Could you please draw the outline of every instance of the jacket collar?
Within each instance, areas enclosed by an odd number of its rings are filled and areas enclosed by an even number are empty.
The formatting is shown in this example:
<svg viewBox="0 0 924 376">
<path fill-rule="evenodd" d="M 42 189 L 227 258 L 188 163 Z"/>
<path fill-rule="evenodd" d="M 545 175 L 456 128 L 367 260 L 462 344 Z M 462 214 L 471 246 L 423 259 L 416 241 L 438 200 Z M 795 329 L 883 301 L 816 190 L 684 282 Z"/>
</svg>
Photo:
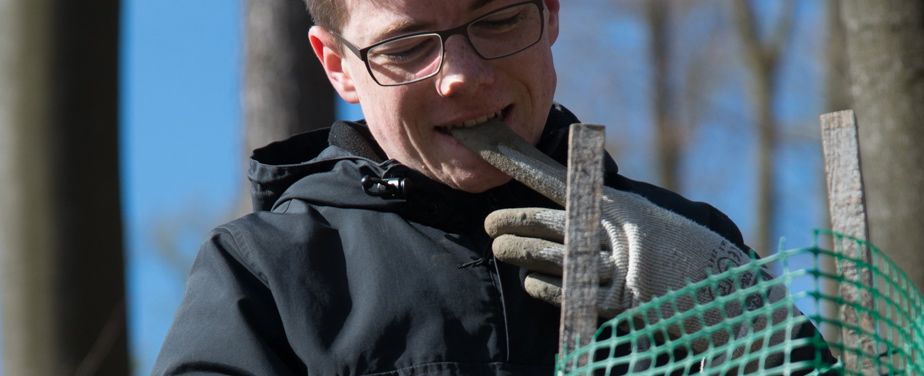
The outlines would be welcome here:
<svg viewBox="0 0 924 376">
<path fill-rule="evenodd" d="M 515 181 L 479 194 L 472 194 L 452 189 L 394 161 L 387 159 L 364 122 L 349 122 L 337 121 L 329 128 L 304 133 L 253 151 L 249 174 L 252 184 L 252 197 L 255 210 L 269 210 L 287 200 L 295 199 L 326 206 L 362 208 L 398 212 L 439 222 L 462 220 L 468 221 L 468 215 L 483 216 L 489 211 L 503 207 L 524 206 L 550 206 L 555 205 Z M 579 121 L 573 114 L 561 105 L 555 104 L 551 109 L 537 148 L 563 164 L 567 161 L 568 125 Z M 611 158 L 605 158 L 606 176 L 616 176 L 617 167 Z"/>
</svg>

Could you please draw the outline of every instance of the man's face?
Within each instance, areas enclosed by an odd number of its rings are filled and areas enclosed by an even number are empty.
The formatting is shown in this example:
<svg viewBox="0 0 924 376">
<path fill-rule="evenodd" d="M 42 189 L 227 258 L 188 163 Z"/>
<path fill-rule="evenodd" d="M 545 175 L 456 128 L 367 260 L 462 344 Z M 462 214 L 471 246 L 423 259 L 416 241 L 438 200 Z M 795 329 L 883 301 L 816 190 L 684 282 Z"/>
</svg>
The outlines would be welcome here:
<svg viewBox="0 0 924 376">
<path fill-rule="evenodd" d="M 345 48 L 338 54 L 333 48 L 319 51 L 322 42 L 334 42 L 325 31 L 315 28 L 311 30 L 312 43 L 334 86 L 346 101 L 360 104 L 372 134 L 389 157 L 449 186 L 469 192 L 480 192 L 505 183 L 509 178 L 466 149 L 446 131 L 447 127 L 483 121 L 497 113 L 507 125 L 523 138 L 533 143 L 538 141 L 553 99 L 556 82 L 551 50 L 558 33 L 558 0 L 545 0 L 544 34 L 538 43 L 514 55 L 494 60 L 482 60 L 462 35 L 451 36 L 444 43 L 444 57 L 441 71 L 433 77 L 407 85 L 384 87 L 375 82 L 360 59 Z M 361 48 L 390 37 L 417 31 L 445 30 L 460 25 L 494 10 L 524 0 L 455 0 L 451 1 L 411 0 L 377 1 L 369 0 L 347 0 L 350 17 L 341 31 L 343 38 Z"/>
</svg>

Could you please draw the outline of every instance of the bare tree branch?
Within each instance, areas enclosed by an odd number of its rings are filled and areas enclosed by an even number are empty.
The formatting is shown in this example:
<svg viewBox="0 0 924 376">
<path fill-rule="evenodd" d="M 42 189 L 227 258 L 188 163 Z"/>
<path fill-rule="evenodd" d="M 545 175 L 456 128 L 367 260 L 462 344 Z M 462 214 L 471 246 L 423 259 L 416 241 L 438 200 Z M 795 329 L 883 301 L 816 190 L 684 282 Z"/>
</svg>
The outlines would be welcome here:
<svg viewBox="0 0 924 376">
<path fill-rule="evenodd" d="M 768 60 L 770 60 L 775 64 L 779 58 L 779 55 L 788 44 L 793 33 L 796 8 L 794 0 L 785 0 L 781 2 L 783 8 L 780 13 L 779 19 L 776 24 L 773 32 L 769 38 L 765 52 L 768 56 Z"/>
</svg>

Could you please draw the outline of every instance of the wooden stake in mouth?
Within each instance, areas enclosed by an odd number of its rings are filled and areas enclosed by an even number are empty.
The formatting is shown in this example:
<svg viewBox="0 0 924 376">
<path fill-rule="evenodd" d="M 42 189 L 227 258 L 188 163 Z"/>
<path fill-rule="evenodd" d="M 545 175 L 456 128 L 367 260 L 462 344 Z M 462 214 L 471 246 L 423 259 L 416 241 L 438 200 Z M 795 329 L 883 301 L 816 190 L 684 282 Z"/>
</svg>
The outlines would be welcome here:
<svg viewBox="0 0 924 376">
<path fill-rule="evenodd" d="M 537 149 L 514 132 L 504 123 L 498 119 L 494 119 L 472 127 L 451 129 L 450 133 L 466 147 L 476 153 L 485 161 L 506 174 L 564 207 L 565 203 L 566 169 L 561 164 Z"/>
</svg>

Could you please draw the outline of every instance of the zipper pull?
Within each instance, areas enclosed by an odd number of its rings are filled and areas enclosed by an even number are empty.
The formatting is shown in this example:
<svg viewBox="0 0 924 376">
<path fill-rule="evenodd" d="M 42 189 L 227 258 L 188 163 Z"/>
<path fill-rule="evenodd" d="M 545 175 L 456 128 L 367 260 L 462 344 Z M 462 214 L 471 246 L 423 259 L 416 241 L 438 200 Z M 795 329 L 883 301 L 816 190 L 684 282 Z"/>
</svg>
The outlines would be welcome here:
<svg viewBox="0 0 924 376">
<path fill-rule="evenodd" d="M 456 267 L 459 269 L 463 269 L 471 267 L 480 266 L 484 264 L 489 262 L 490 259 L 489 259 L 482 257 L 481 258 L 471 257 L 472 261 L 467 262 L 459 265 Z"/>
<path fill-rule="evenodd" d="M 374 196 L 389 199 L 395 199 L 404 198 L 405 194 L 405 178 L 387 178 L 383 179 L 370 175 L 364 175 L 361 180 L 361 184 L 365 193 Z"/>
</svg>

